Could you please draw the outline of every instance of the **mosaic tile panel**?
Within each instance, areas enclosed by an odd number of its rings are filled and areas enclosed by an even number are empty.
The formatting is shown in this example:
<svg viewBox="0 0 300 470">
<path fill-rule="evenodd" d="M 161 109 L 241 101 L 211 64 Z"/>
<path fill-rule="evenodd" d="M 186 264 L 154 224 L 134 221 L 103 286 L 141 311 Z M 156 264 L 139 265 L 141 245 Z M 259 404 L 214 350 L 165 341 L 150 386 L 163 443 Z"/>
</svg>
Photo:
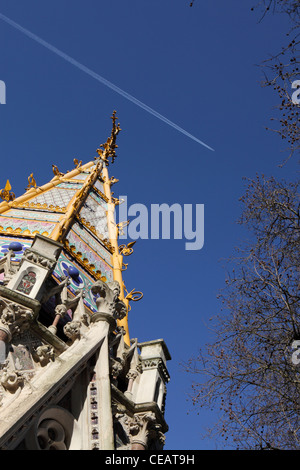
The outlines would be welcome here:
<svg viewBox="0 0 300 470">
<path fill-rule="evenodd" d="M 57 188 L 66 189 L 75 189 L 76 187 L 76 190 L 80 189 L 82 187 L 82 183 L 78 182 L 63 182 L 65 183 L 61 183 L 56 186 Z"/>
<path fill-rule="evenodd" d="M 95 192 L 91 192 L 89 196 L 89 198 L 93 199 L 93 201 L 100 205 L 106 212 L 108 210 L 108 206 L 107 202 L 103 199 L 97 194 Z"/>
<path fill-rule="evenodd" d="M 89 195 L 86 201 L 81 209 L 79 214 L 81 218 L 85 219 L 85 221 L 89 223 L 105 238 L 109 239 L 109 235 L 108 231 L 106 211 L 103 206 L 98 203 L 95 198 Z"/>
<path fill-rule="evenodd" d="M 92 249 L 110 266 L 112 266 L 111 255 L 111 253 L 99 243 L 93 235 L 85 229 L 80 226 L 80 224 L 76 223 L 72 226 L 72 231 L 76 234 Z"/>
<path fill-rule="evenodd" d="M 61 216 L 61 214 L 39 211 L 20 209 L 12 209 L 10 210 L 4 214 L 2 214 L 2 217 L 14 218 L 29 219 L 42 220 L 54 222 L 58 222 L 58 221 Z"/>
<path fill-rule="evenodd" d="M 11 242 L 18 242 L 21 244 L 22 248 L 20 251 L 16 251 L 15 254 L 14 260 L 19 261 L 22 257 L 26 248 L 28 248 L 32 245 L 32 241 L 24 241 L 21 237 L 20 239 L 15 237 L 13 238 L 9 238 L 0 236 L 0 258 L 4 257 L 8 251 L 9 250 L 9 246 Z"/>
<path fill-rule="evenodd" d="M 80 274 L 76 279 L 70 278 L 70 284 L 69 289 L 74 295 L 78 289 L 84 289 L 85 293 L 84 302 L 87 307 L 94 312 L 97 311 L 95 302 L 96 298 L 91 292 L 91 288 L 95 280 L 85 272 L 81 266 L 77 263 L 69 259 L 63 251 L 60 256 L 54 271 L 53 274 L 56 279 L 59 280 L 68 275 L 68 268 L 71 266 L 75 266 L 78 270 Z M 113 278 L 112 270 L 108 280 L 110 282 Z"/>
<path fill-rule="evenodd" d="M 90 173 L 83 173 L 83 172 L 79 174 L 72 178 L 72 179 L 77 180 L 84 180 L 88 177 Z"/>
<path fill-rule="evenodd" d="M 47 236 L 51 233 L 55 226 L 55 223 L 48 222 L 44 221 L 39 221 L 20 219 L 13 219 L 0 216 L 0 232 L 20 234 L 27 235 L 32 235 L 36 233 L 39 233 L 43 235 Z"/>
<path fill-rule="evenodd" d="M 103 193 L 104 193 L 104 187 L 103 183 L 99 180 L 97 179 L 94 185 L 96 188 L 97 189 Z"/>
<path fill-rule="evenodd" d="M 35 197 L 28 202 L 38 204 L 47 204 L 48 206 L 52 205 L 53 206 L 66 207 L 72 198 L 75 194 L 77 190 L 75 189 L 67 189 L 55 187 Z"/>
<path fill-rule="evenodd" d="M 71 230 L 67 238 L 71 247 L 73 244 L 76 248 L 76 252 L 82 253 L 82 258 L 86 258 L 90 264 L 95 265 L 96 270 L 100 270 L 102 275 L 103 275 L 107 278 L 111 277 L 110 276 L 110 272 L 112 268 L 94 251 L 80 238 Z"/>
</svg>

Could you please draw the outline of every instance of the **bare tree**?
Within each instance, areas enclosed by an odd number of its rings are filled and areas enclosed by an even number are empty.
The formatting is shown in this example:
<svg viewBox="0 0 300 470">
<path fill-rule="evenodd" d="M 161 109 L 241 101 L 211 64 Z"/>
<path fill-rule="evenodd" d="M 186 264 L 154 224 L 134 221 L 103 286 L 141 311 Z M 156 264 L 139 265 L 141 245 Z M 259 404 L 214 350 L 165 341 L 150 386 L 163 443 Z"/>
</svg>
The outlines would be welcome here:
<svg viewBox="0 0 300 470">
<path fill-rule="evenodd" d="M 297 96 L 297 100 L 293 99 L 295 95 L 295 89 L 300 88 L 300 0 L 261 0 L 256 7 L 262 9 L 260 20 L 261 22 L 266 14 L 274 13 L 288 15 L 290 28 L 283 40 L 282 49 L 276 52 L 262 64 L 265 78 L 262 83 L 265 86 L 272 87 L 279 94 L 279 103 L 276 116 L 271 119 L 276 123 L 274 128 L 271 129 L 287 142 L 287 148 L 289 151 L 288 159 L 296 152 L 297 154 L 300 149 L 300 98 L 300 92 Z"/>
<path fill-rule="evenodd" d="M 194 407 L 215 407 L 220 410 L 220 419 L 215 428 L 223 442 L 231 443 L 235 448 L 252 449 L 300 449 L 300 364 L 293 362 L 293 340 L 300 340 L 300 301 L 299 284 L 300 254 L 300 200 L 298 183 L 277 182 L 274 178 L 258 177 L 250 182 L 242 201 L 244 208 L 240 223 L 249 229 L 250 240 L 239 248 L 230 262 L 232 266 L 224 291 L 220 297 L 224 305 L 223 313 L 212 319 L 215 340 L 200 352 L 198 357 L 191 359 L 186 365 L 186 370 L 194 375 L 195 382 L 192 388 L 191 399 Z"/>
</svg>

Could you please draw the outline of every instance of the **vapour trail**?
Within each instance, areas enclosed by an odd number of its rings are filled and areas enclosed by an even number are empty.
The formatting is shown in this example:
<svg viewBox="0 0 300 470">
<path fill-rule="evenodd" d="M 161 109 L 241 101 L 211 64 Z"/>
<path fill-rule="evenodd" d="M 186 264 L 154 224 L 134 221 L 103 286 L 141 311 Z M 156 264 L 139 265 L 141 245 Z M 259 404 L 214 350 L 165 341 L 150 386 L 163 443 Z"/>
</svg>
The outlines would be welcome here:
<svg viewBox="0 0 300 470">
<path fill-rule="evenodd" d="M 122 96 L 154 116 L 188 137 L 212 151 L 215 150 L 191 134 L 156 111 L 136 98 L 95 72 L 60 50 L 33 33 L 23 27 L 6 16 L 0 13 L 0 19 L 1 19 L 30 38 L 73 65 L 90 76 Z"/>
</svg>

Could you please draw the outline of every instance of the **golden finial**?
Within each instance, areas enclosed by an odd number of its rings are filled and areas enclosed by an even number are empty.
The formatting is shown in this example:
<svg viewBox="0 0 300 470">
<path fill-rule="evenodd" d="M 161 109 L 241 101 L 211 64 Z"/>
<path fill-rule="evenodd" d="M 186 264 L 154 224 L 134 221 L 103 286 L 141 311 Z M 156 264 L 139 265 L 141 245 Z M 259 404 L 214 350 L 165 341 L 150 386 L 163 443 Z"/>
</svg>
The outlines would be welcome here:
<svg viewBox="0 0 300 470">
<path fill-rule="evenodd" d="M 12 192 L 10 192 L 11 188 L 11 186 L 9 180 L 7 180 L 6 184 L 4 189 L 0 190 L 0 198 L 8 202 L 11 201 L 13 201 L 15 198 L 15 194 Z"/>
<path fill-rule="evenodd" d="M 56 165 L 52 165 L 52 169 L 55 176 L 64 176 L 64 173 L 63 173 L 59 171 L 57 166 Z"/>
<path fill-rule="evenodd" d="M 116 144 L 116 138 L 121 129 L 120 124 L 116 124 L 116 120 L 118 119 L 116 116 L 116 111 L 113 111 L 113 115 L 111 117 L 113 124 L 112 128 L 111 135 L 104 144 L 101 144 L 99 148 L 96 150 L 98 154 L 100 159 L 104 161 L 107 166 L 109 165 L 109 158 L 111 158 L 111 163 L 114 163 L 114 161 L 117 155 L 116 154 L 115 149 L 119 147 Z"/>
<path fill-rule="evenodd" d="M 74 158 L 73 163 L 74 161 L 75 168 L 77 168 L 81 166 L 82 164 L 82 160 L 78 161 L 78 159 Z"/>
<path fill-rule="evenodd" d="M 36 188 L 37 186 L 36 181 L 33 176 L 33 174 L 32 172 L 28 178 L 28 183 L 29 183 L 27 187 L 25 189 L 26 191 L 30 189 L 31 187 Z"/>
</svg>

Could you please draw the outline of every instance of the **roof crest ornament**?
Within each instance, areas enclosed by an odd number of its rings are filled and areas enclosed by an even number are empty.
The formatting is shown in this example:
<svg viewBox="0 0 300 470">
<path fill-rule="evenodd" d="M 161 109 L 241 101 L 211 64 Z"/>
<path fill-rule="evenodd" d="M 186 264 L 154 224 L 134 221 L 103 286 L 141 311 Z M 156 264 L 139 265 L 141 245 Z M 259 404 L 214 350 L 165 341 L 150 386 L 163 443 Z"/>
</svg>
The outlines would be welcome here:
<svg viewBox="0 0 300 470">
<path fill-rule="evenodd" d="M 11 201 L 13 201 L 15 198 L 15 194 L 10 190 L 12 189 L 9 181 L 8 179 L 5 186 L 5 188 L 0 190 L 0 198 L 8 202 Z"/>
<path fill-rule="evenodd" d="M 111 158 L 111 163 L 114 163 L 114 161 L 117 156 L 115 150 L 119 146 L 117 145 L 116 144 L 116 138 L 119 132 L 121 131 L 120 124 L 116 124 L 117 119 L 116 115 L 116 111 L 114 109 L 112 117 L 111 115 L 111 117 L 113 124 L 111 134 L 110 136 L 105 143 L 100 145 L 100 147 L 96 150 L 99 156 L 94 158 L 96 159 L 100 158 L 108 167 L 109 165 L 109 158 Z"/>
</svg>

